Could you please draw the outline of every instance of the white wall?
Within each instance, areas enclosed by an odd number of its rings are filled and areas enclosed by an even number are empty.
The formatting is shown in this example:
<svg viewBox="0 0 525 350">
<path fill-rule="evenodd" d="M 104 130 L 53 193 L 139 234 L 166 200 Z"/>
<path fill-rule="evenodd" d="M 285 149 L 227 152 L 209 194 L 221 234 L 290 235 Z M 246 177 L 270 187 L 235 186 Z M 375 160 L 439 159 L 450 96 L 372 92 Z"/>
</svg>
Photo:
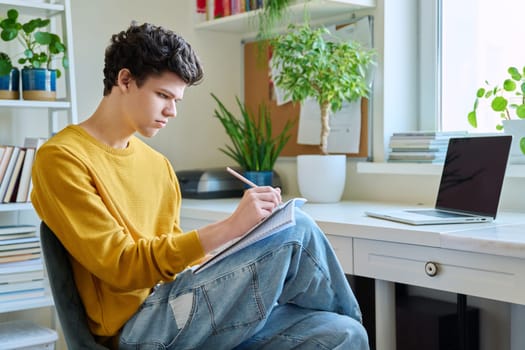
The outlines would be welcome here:
<svg viewBox="0 0 525 350">
<path fill-rule="evenodd" d="M 72 1 L 72 14 L 78 102 L 79 120 L 87 118 L 95 109 L 102 95 L 103 88 L 102 81 L 103 55 L 111 35 L 126 28 L 132 20 L 151 23 L 164 26 L 182 35 L 194 48 L 203 62 L 206 79 L 199 85 L 186 90 L 183 102 L 179 104 L 178 116 L 175 120 L 171 120 L 167 128 L 148 142 L 168 156 L 172 161 L 175 169 L 187 169 L 206 166 L 223 165 L 229 161 L 218 150 L 227 140 L 218 121 L 212 115 L 214 104 L 209 92 L 213 92 L 233 107 L 235 93 L 240 95 L 241 77 L 241 46 L 240 39 L 237 35 L 208 32 L 196 32 L 193 28 L 193 1 L 156 0 L 147 2 L 136 0 L 115 0 L 109 1 L 91 0 L 89 1 Z"/>
</svg>

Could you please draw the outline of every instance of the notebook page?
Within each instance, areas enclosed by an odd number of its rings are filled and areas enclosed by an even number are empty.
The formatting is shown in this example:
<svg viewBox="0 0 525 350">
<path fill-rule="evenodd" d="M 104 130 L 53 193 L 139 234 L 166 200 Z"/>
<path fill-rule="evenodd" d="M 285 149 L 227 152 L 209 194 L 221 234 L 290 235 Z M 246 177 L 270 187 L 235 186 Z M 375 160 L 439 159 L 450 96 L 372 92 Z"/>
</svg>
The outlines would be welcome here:
<svg viewBox="0 0 525 350">
<path fill-rule="evenodd" d="M 295 207 L 301 207 L 307 200 L 303 198 L 292 198 L 275 209 L 272 214 L 256 225 L 240 238 L 236 240 L 232 241 L 221 247 L 220 251 L 207 261 L 195 269 L 193 273 L 197 273 L 208 267 L 213 265 L 228 256 L 250 245 L 271 235 L 294 225 L 295 225 Z"/>
</svg>

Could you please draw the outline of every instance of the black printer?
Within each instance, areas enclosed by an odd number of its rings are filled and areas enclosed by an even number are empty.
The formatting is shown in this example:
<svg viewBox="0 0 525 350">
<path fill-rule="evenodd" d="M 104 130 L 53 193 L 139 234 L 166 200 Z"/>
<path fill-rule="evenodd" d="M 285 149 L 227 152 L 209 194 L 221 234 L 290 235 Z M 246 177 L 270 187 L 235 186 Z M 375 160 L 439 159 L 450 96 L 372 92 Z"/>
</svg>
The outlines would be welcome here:
<svg viewBox="0 0 525 350">
<path fill-rule="evenodd" d="M 179 181 L 183 198 L 208 199 L 221 198 L 242 197 L 245 188 L 245 184 L 227 172 L 224 166 L 220 168 L 199 169 L 189 170 L 182 170 L 176 171 L 176 175 Z M 280 178 L 274 171 L 273 178 L 273 184 L 277 187 L 281 187 Z M 238 168 L 233 169 L 242 173 L 242 170 Z"/>
</svg>

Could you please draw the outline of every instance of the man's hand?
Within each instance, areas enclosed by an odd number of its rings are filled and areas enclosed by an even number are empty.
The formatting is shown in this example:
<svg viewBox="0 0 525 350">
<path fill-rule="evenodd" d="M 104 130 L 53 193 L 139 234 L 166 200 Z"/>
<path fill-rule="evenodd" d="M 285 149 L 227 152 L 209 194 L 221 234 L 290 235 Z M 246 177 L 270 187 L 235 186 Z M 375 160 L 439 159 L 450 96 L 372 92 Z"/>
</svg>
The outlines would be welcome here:
<svg viewBox="0 0 525 350">
<path fill-rule="evenodd" d="M 267 186 L 260 186 L 246 190 L 236 210 L 226 219 L 206 226 L 198 230 L 200 241 L 205 252 L 208 253 L 212 251 L 225 243 L 242 235 L 262 220 L 271 214 L 272 212 L 282 201 L 280 189 Z"/>
</svg>

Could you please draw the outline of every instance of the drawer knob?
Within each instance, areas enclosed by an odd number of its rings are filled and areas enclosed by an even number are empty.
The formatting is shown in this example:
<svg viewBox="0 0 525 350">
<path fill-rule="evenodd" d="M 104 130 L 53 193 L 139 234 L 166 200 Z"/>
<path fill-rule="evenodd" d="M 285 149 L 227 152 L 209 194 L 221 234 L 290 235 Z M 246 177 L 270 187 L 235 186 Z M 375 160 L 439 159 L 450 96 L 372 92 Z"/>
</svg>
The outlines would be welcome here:
<svg viewBox="0 0 525 350">
<path fill-rule="evenodd" d="M 436 263 L 432 262 L 427 262 L 425 265 L 425 271 L 428 276 L 433 277 L 437 275 L 438 271 L 438 267 Z"/>
</svg>

